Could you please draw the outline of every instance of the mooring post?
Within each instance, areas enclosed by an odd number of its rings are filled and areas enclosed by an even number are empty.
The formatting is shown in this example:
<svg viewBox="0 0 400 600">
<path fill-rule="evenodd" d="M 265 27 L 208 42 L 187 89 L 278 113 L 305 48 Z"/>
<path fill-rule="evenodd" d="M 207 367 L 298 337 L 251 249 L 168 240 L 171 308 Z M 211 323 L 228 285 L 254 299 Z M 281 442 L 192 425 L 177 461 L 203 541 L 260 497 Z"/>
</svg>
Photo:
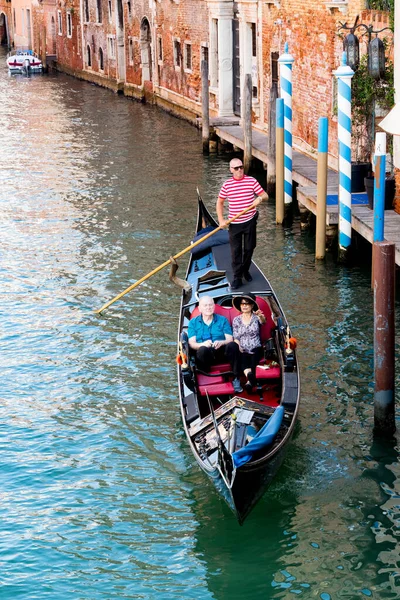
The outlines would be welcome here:
<svg viewBox="0 0 400 600">
<path fill-rule="evenodd" d="M 275 161 L 276 151 L 276 101 L 278 97 L 278 92 L 277 83 L 274 81 L 270 89 L 270 93 L 268 115 L 268 134 L 267 151 L 269 160 L 267 170 L 267 186 L 266 190 L 269 196 L 275 197 L 276 193 L 276 165 Z"/>
<path fill-rule="evenodd" d="M 204 58 L 201 62 L 202 91 L 202 135 L 203 153 L 208 154 L 210 149 L 209 148 L 210 134 L 209 111 L 209 89 L 208 62 Z"/>
<path fill-rule="evenodd" d="M 374 242 L 379 242 L 384 240 L 384 222 L 385 200 L 385 185 L 386 163 L 386 134 L 382 132 L 376 134 L 375 141 L 375 155 L 374 159 L 375 167 L 374 190 Z"/>
<path fill-rule="evenodd" d="M 243 122 L 244 144 L 244 156 L 243 158 L 244 170 L 246 174 L 249 172 L 252 158 L 252 78 L 251 74 L 246 74 L 245 77 L 244 90 L 243 97 L 244 101 L 243 110 Z"/>
<path fill-rule="evenodd" d="M 328 147 L 328 117 L 321 117 L 319 120 L 318 143 L 317 179 L 317 205 L 316 228 L 316 259 L 324 259 L 326 250 L 326 209 L 327 187 Z"/>
<path fill-rule="evenodd" d="M 283 223 L 284 217 L 284 100 L 281 98 L 277 98 L 276 103 L 276 161 L 275 159 L 276 167 L 276 223 L 279 224 Z"/>
<path fill-rule="evenodd" d="M 374 370 L 375 380 L 374 403 L 374 428 L 377 433 L 393 433 L 395 429 L 394 391 L 395 375 L 395 249 L 395 243 L 382 241 L 374 243 L 374 251 L 373 255 L 374 263 Z"/>
<path fill-rule="evenodd" d="M 280 77 L 281 97 L 284 101 L 284 168 L 285 172 L 284 189 L 284 201 L 285 205 L 291 205 L 293 197 L 292 164 L 292 67 L 294 60 L 293 56 L 288 52 L 288 43 L 286 42 L 284 48 L 284 53 L 279 57 L 278 61 L 280 69 Z"/>
<path fill-rule="evenodd" d="M 339 150 L 339 260 L 346 261 L 351 242 L 351 161 L 351 79 L 355 73 L 346 63 L 347 59 L 345 51 L 343 52 L 341 65 L 333 74 L 337 78 L 338 90 L 338 128 Z"/>
</svg>

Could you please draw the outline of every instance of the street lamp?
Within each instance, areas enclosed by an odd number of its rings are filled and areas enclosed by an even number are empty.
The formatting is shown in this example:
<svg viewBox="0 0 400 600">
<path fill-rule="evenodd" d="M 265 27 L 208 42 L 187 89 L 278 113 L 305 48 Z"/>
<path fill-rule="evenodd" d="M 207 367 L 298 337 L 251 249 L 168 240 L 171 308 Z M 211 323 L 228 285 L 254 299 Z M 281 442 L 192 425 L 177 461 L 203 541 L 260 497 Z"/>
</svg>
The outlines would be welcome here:
<svg viewBox="0 0 400 600">
<path fill-rule="evenodd" d="M 362 23 L 358 24 L 359 17 L 357 14 L 353 27 L 347 27 L 346 24 L 340 23 L 339 31 L 343 29 L 351 32 L 343 39 L 343 48 L 346 53 L 347 59 L 347 63 L 355 72 L 359 65 L 359 41 L 354 32 L 361 27 L 365 30 L 363 34 L 368 36 L 368 70 L 371 76 L 376 79 L 380 79 L 384 76 L 385 68 L 385 50 L 384 45 L 381 39 L 377 37 L 378 33 L 389 29 L 393 33 L 392 28 L 386 27 L 380 30 L 374 30 L 372 25 L 367 25 Z M 373 39 L 371 39 L 374 33 L 377 36 Z"/>
</svg>

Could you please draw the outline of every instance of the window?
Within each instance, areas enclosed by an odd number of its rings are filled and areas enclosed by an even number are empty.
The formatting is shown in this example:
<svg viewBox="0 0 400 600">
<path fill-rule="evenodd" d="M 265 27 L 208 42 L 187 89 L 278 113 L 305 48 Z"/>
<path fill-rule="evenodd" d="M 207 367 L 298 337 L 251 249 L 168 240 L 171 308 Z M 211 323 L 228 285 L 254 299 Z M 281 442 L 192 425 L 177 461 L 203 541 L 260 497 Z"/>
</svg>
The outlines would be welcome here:
<svg viewBox="0 0 400 600">
<path fill-rule="evenodd" d="M 88 0 L 84 0 L 84 20 L 85 22 L 89 22 L 89 5 Z"/>
<path fill-rule="evenodd" d="M 100 71 L 104 71 L 104 56 L 102 48 L 100 46 L 98 55 L 99 69 Z"/>
<path fill-rule="evenodd" d="M 256 25 L 257 24 L 253 23 L 251 25 L 252 36 L 251 34 L 252 40 L 252 56 L 255 57 L 257 56 L 257 40 L 256 29 Z"/>
<path fill-rule="evenodd" d="M 272 82 L 278 83 L 279 79 L 278 74 L 278 63 L 279 53 L 277 52 L 272 52 L 271 55 L 271 76 Z"/>
<path fill-rule="evenodd" d="M 97 0 L 96 5 L 97 13 L 96 15 L 97 23 L 102 23 L 102 0 Z"/>
<path fill-rule="evenodd" d="M 62 35 L 62 15 L 60 10 L 59 9 L 57 14 L 58 20 L 58 34 L 61 35 Z"/>
<path fill-rule="evenodd" d="M 67 12 L 67 37 L 71 38 L 72 36 L 72 17 L 71 12 Z"/>
<path fill-rule="evenodd" d="M 116 55 L 116 47 L 115 36 L 108 36 L 108 50 L 109 58 L 111 59 L 115 59 Z"/>
<path fill-rule="evenodd" d="M 91 67 L 91 50 L 89 45 L 87 45 L 87 66 L 90 67 Z"/>
<path fill-rule="evenodd" d="M 129 64 L 132 65 L 134 64 L 134 42 L 133 38 L 129 38 Z"/>
<path fill-rule="evenodd" d="M 181 67 L 181 44 L 179 40 L 175 39 L 173 42 L 174 65 L 177 69 Z"/>
<path fill-rule="evenodd" d="M 131 2 L 128 0 L 127 4 L 128 14 L 129 19 L 131 19 L 132 15 L 132 11 Z"/>
<path fill-rule="evenodd" d="M 13 15 L 14 29 L 16 28 L 16 20 L 15 7 L 13 10 Z"/>
<path fill-rule="evenodd" d="M 108 0 L 108 11 L 109 21 L 111 24 L 112 20 L 112 0 Z"/>
<path fill-rule="evenodd" d="M 184 68 L 186 72 L 192 72 L 192 47 L 191 43 L 187 42 L 185 42 L 184 47 Z"/>
<path fill-rule="evenodd" d="M 160 34 L 157 39 L 157 52 L 158 62 L 161 63 L 162 63 L 163 59 L 163 49 L 162 38 Z"/>
</svg>

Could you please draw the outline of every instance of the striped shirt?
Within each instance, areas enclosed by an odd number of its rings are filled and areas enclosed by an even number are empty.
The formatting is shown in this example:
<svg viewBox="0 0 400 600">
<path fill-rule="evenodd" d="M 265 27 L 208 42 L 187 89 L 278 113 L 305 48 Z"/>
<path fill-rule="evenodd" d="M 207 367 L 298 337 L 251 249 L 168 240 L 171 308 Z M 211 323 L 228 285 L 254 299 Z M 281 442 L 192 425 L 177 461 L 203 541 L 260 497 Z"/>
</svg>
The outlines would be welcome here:
<svg viewBox="0 0 400 600">
<path fill-rule="evenodd" d="M 228 219 L 230 219 L 243 210 L 251 205 L 256 197 L 265 192 L 256 179 L 250 176 L 245 175 L 242 179 L 236 180 L 233 177 L 225 182 L 220 190 L 219 197 L 223 199 L 228 199 L 229 205 L 229 214 Z M 256 209 L 252 209 L 233 222 L 236 223 L 243 223 L 253 218 L 256 213 Z"/>
</svg>

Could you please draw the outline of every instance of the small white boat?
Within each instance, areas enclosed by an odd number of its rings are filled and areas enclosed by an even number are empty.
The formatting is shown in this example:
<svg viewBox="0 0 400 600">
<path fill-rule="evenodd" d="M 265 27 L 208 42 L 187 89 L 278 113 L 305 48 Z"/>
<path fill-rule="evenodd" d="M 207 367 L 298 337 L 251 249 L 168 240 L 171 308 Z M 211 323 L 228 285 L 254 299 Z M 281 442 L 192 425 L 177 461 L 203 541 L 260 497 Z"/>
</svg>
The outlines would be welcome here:
<svg viewBox="0 0 400 600">
<path fill-rule="evenodd" d="M 31 50 L 15 50 L 9 54 L 7 58 L 7 62 L 8 68 L 10 73 L 24 73 L 27 75 L 31 73 L 35 73 L 42 72 L 42 63 L 38 56 Z"/>
</svg>

